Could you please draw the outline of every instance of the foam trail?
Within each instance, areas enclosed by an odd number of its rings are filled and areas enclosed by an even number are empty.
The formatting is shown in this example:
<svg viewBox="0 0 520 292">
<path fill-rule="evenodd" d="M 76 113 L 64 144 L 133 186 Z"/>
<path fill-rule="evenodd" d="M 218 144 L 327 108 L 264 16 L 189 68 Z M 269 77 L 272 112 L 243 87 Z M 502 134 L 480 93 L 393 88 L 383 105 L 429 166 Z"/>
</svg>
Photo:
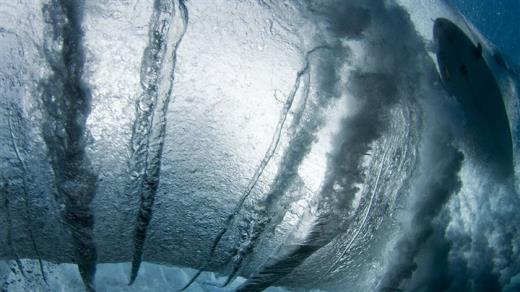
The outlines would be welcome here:
<svg viewBox="0 0 520 292">
<path fill-rule="evenodd" d="M 250 216 L 253 217 L 263 218 L 258 221 L 247 218 L 243 219 L 244 223 L 251 224 L 249 238 L 244 239 L 240 246 L 232 257 L 234 261 L 233 269 L 224 286 L 230 283 L 238 272 L 244 259 L 251 253 L 256 245 L 258 240 L 270 222 L 273 227 L 277 224 L 285 212 L 277 213 L 280 209 L 279 201 L 293 182 L 297 175 L 297 169 L 312 146 L 312 142 L 315 138 L 314 134 L 320 123 L 316 122 L 315 120 L 307 119 L 295 135 L 289 142 L 288 149 L 283 155 L 280 165 L 281 166 L 267 195 L 252 211 L 258 214 Z M 304 100 L 308 99 L 310 82 L 309 72 L 305 73 Z M 299 117 L 301 120 L 301 111 Z"/>
<path fill-rule="evenodd" d="M 26 164 L 22 156 L 18 146 L 14 132 L 15 132 L 11 119 L 13 111 L 9 110 L 8 126 L 10 131 L 11 141 L 17 158 L 21 166 L 22 170 L 23 192 L 25 206 L 26 212 L 26 219 L 28 222 L 28 232 L 31 243 L 34 251 L 38 259 L 39 266 L 42 277 L 45 283 L 47 283 L 47 279 L 42 260 L 40 251 L 39 251 L 33 232 L 33 225 L 30 213 L 31 209 L 29 205 L 30 198 L 28 187 L 29 189 L 28 173 Z M 17 112 L 18 120 L 22 120 L 19 112 Z"/>
<path fill-rule="evenodd" d="M 286 151 L 283 156 L 280 168 L 275 178 L 271 190 L 266 196 L 265 201 L 259 202 L 258 207 L 253 210 L 262 219 L 258 222 L 249 218 L 244 220 L 248 223 L 252 224 L 250 236 L 244 239 L 232 257 L 233 262 L 232 271 L 223 285 L 226 286 L 236 277 L 245 259 L 253 250 L 258 240 L 264 231 L 267 224 L 271 222 L 271 218 L 276 217 L 280 219 L 275 221 L 273 225 L 277 224 L 285 212 L 275 212 L 274 209 L 279 209 L 279 204 L 280 200 L 296 177 L 298 168 L 312 146 L 312 142 L 315 138 L 314 134 L 321 124 L 318 117 L 313 117 L 318 120 L 306 121 L 303 126 L 294 137 L 290 140 Z M 289 96 L 293 99 L 300 87 L 301 78 L 304 78 L 303 97 L 305 103 L 308 100 L 310 83 L 310 69 L 309 64 L 311 55 L 321 49 L 330 49 L 330 46 L 318 46 L 305 54 L 305 65 L 303 70 L 298 73 L 295 85 Z M 302 112 L 296 117 L 301 119 Z"/>
<path fill-rule="evenodd" d="M 263 172 L 275 153 L 281 137 L 282 130 L 284 126 L 296 95 L 301 85 L 302 79 L 303 78 L 308 75 L 308 71 L 310 67 L 310 56 L 315 52 L 321 49 L 328 48 L 325 46 L 319 46 L 310 50 L 305 54 L 303 67 L 297 72 L 294 84 L 284 104 L 270 144 L 262 160 L 254 173 L 237 205 L 234 210 L 226 219 L 225 226 L 217 235 L 210 249 L 210 258 L 214 256 L 215 251 L 222 238 L 227 232 L 240 212 L 244 203 L 249 196 L 256 185 Z M 209 264 L 209 259 L 203 266 L 180 291 L 187 289 L 200 275 L 204 269 L 206 269 Z M 233 271 L 224 284 L 225 287 L 234 278 L 243 260 L 241 257 L 233 268 Z"/>
<path fill-rule="evenodd" d="M 414 207 L 415 213 L 411 219 L 410 229 L 399 240 L 396 245 L 397 254 L 387 269 L 387 271 L 378 288 L 383 291 L 389 287 L 400 288 L 404 280 L 410 277 L 416 268 L 415 259 L 424 244 L 433 234 L 435 230 L 432 222 L 439 214 L 451 196 L 455 194 L 461 189 L 462 185 L 458 174 L 462 167 L 463 157 L 462 153 L 448 144 L 438 144 L 437 146 L 433 146 L 435 153 L 429 153 L 433 158 L 430 162 L 440 164 L 431 168 L 429 172 L 419 179 L 419 186 L 416 186 L 416 202 Z M 427 158 L 424 160 L 431 160 Z"/>
<path fill-rule="evenodd" d="M 390 150 L 389 146 L 384 153 L 379 168 L 375 183 L 372 189 L 369 204 L 365 211 L 362 221 L 359 227 L 341 253 L 330 266 L 324 274 L 319 277 L 315 284 L 322 280 L 336 268 L 338 264 L 350 250 L 350 249 L 359 235 L 361 231 L 366 223 L 371 210 L 373 205 L 374 199 L 376 195 L 379 190 L 379 183 L 385 162 L 386 162 L 386 158 Z"/>
<path fill-rule="evenodd" d="M 131 189 L 133 195 L 140 197 L 140 204 L 134 238 L 134 249 L 129 286 L 135 281 L 140 267 L 147 229 L 151 219 L 153 206 L 157 189 L 159 185 L 162 154 L 166 129 L 166 114 L 171 100 L 177 54 L 177 50 L 186 32 L 188 23 L 188 11 L 183 0 L 178 0 L 178 6 L 179 18 L 181 22 L 179 32 L 174 25 L 176 0 L 155 0 L 154 9 L 150 22 L 149 43 L 144 53 L 141 71 L 141 84 L 143 91 L 136 104 L 136 119 L 134 123 L 131 140 L 132 154 L 130 170 L 134 175 Z M 169 46 L 170 42 L 174 43 L 173 47 Z"/>
<path fill-rule="evenodd" d="M 71 233 L 78 268 L 84 284 L 87 291 L 95 291 L 94 280 L 96 270 L 97 252 L 93 236 L 94 220 L 91 204 L 96 192 L 97 175 L 93 172 L 91 164 L 85 150 L 87 137 L 86 120 L 90 111 L 90 93 L 88 87 L 82 80 L 85 61 L 85 53 L 83 47 L 83 34 L 82 27 L 84 8 L 84 2 L 80 0 L 71 1 L 61 0 L 52 0 L 43 6 L 43 13 L 47 26 L 44 52 L 52 72 L 49 77 L 41 82 L 43 91 L 41 96 L 44 112 L 43 137 L 46 144 L 54 174 L 54 178 L 57 191 L 57 198 L 64 203 L 63 217 L 66 224 Z"/>
<path fill-rule="evenodd" d="M 340 80 L 341 69 L 337 62 L 343 63 L 348 55 L 344 47 L 337 43 L 318 46 L 326 50 L 324 55 L 320 55 L 320 60 L 317 64 L 318 87 L 320 90 L 316 95 L 315 99 L 309 100 L 311 79 L 310 70 L 305 76 L 303 92 L 303 104 L 301 108 L 295 115 L 292 127 L 296 128 L 295 134 L 291 135 L 287 150 L 282 157 L 279 169 L 270 188 L 264 199 L 258 202 L 252 212 L 256 212 L 251 218 L 261 218 L 260 220 L 256 219 L 245 218 L 243 223 L 251 225 L 249 229 L 249 237 L 244 240 L 232 259 L 236 260 L 233 272 L 237 273 L 241 264 L 248 255 L 252 254 L 262 235 L 273 230 L 283 219 L 286 213 L 288 201 L 284 200 L 284 196 L 289 188 L 295 184 L 298 177 L 298 169 L 310 150 L 316 138 L 316 133 L 323 125 L 325 121 L 325 110 L 333 100 L 339 98 L 338 84 L 329 80 Z"/>
<path fill-rule="evenodd" d="M 338 233 L 338 227 L 333 223 L 338 215 L 334 210 L 330 210 L 331 201 L 337 201 L 339 206 L 349 206 L 356 189 L 351 185 L 361 180 L 361 159 L 369 149 L 369 144 L 379 137 L 384 130 L 382 118 L 387 108 L 380 105 L 383 92 L 389 96 L 388 102 L 385 106 L 391 107 L 392 97 L 397 92 L 392 88 L 387 75 L 381 74 L 370 74 L 358 72 L 353 74 L 350 82 L 355 88 L 354 90 L 359 98 L 364 97 L 366 102 L 364 106 L 355 116 L 345 119 L 342 130 L 337 135 L 337 148 L 329 161 L 327 168 L 329 174 L 320 193 L 321 198 L 318 208 L 316 221 L 320 222 L 311 231 L 304 242 L 295 249 L 287 256 L 264 267 L 241 286 L 238 291 L 258 291 L 273 284 L 287 275 L 315 252 L 330 242 Z M 333 185 L 344 184 L 343 191 L 335 191 Z M 368 88 L 368 92 L 364 91 Z"/>
</svg>

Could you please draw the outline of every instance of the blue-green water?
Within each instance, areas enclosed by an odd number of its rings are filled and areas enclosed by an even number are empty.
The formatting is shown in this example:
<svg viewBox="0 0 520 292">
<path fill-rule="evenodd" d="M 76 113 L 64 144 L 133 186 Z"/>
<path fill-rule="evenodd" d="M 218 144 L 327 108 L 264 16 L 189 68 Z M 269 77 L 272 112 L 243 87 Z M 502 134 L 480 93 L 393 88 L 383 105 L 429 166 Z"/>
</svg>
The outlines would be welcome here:
<svg viewBox="0 0 520 292">
<path fill-rule="evenodd" d="M 471 0 L 447 0 L 454 5 L 490 40 L 507 56 L 512 59 L 518 64 L 520 63 L 520 31 L 518 22 L 520 21 L 520 1 L 516 0 L 483 1 Z"/>
</svg>

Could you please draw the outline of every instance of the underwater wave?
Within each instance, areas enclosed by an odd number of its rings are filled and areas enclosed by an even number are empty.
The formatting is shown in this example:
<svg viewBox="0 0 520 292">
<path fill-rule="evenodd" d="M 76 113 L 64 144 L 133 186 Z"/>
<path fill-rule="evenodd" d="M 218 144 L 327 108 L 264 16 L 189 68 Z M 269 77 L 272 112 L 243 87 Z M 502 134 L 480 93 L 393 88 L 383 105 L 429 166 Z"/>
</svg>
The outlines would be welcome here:
<svg viewBox="0 0 520 292">
<path fill-rule="evenodd" d="M 379 0 L 236 1 L 176 0 L 97 2 L 76 0 L 0 1 L 0 230 L 0 274 L 2 291 L 154 291 L 171 290 L 204 291 L 514 291 L 520 290 L 520 216 L 518 138 L 518 68 L 452 7 L 439 1 Z"/>
</svg>

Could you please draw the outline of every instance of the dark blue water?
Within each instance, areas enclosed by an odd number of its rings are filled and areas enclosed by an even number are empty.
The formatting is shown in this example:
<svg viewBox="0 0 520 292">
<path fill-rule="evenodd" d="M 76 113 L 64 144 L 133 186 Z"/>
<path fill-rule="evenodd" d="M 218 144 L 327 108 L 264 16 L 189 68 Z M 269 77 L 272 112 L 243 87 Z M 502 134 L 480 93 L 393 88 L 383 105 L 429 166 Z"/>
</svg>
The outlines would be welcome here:
<svg viewBox="0 0 520 292">
<path fill-rule="evenodd" d="M 520 64 L 520 0 L 485 0 L 481 1 L 477 0 L 448 0 L 448 2 L 454 5 L 490 40 L 509 58 Z"/>
</svg>

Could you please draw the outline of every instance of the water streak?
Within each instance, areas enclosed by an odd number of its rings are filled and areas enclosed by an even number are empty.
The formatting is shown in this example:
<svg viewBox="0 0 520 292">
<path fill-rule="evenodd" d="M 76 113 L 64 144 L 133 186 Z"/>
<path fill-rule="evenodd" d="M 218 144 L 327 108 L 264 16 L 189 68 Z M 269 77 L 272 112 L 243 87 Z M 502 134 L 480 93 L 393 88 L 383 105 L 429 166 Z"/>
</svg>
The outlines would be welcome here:
<svg viewBox="0 0 520 292">
<path fill-rule="evenodd" d="M 97 251 L 93 236 L 94 220 L 91 204 L 97 190 L 97 175 L 93 170 L 85 149 L 87 137 L 86 121 L 90 111 L 90 92 L 88 87 L 82 80 L 85 62 L 85 57 L 82 25 L 84 10 L 84 1 L 51 0 L 42 10 L 47 26 L 44 53 L 52 72 L 47 79 L 40 82 L 42 89 L 42 100 L 44 119 L 42 126 L 43 137 L 45 142 L 54 174 L 54 179 L 58 200 L 64 204 L 62 216 L 71 234 L 79 271 L 87 291 L 95 291 L 94 282 L 97 259 Z"/>
<path fill-rule="evenodd" d="M 130 169 L 133 176 L 130 191 L 132 195 L 140 197 L 140 204 L 134 238 L 134 249 L 129 286 L 133 283 L 137 276 L 141 262 L 147 229 L 152 217 L 152 211 L 156 193 L 159 185 L 161 162 L 167 122 L 166 117 L 172 94 L 177 50 L 186 32 L 189 19 L 187 10 L 184 1 L 162 0 L 155 0 L 154 9 L 150 22 L 149 43 L 144 53 L 141 69 L 141 84 L 143 92 L 139 97 L 136 104 L 136 118 L 133 128 L 131 142 L 131 149 L 132 153 Z M 182 20 L 178 27 L 172 27 L 176 19 Z M 180 16 L 176 18 L 176 3 Z M 168 45 L 173 42 L 173 46 Z"/>
</svg>

